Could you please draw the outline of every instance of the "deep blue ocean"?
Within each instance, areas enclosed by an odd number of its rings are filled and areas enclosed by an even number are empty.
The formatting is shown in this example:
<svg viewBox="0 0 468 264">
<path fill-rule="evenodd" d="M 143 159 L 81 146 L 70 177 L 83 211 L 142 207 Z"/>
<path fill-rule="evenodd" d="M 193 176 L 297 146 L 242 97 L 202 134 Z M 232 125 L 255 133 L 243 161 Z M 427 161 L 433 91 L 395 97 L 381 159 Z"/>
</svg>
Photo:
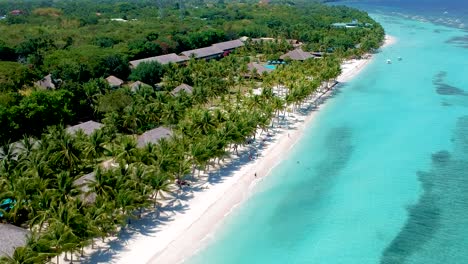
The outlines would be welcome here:
<svg viewBox="0 0 468 264">
<path fill-rule="evenodd" d="M 454 27 L 468 29 L 468 0 L 348 0 L 346 1 L 340 1 L 332 2 L 333 5 L 345 5 L 355 7 L 373 13 L 385 13 L 404 17 L 430 21 L 436 23 Z"/>
<path fill-rule="evenodd" d="M 383 25 L 387 33 L 397 38 L 397 43 L 378 52 L 370 64 L 358 77 L 340 86 L 336 95 L 321 109 L 301 140 L 278 167 L 258 185 L 250 198 L 227 217 L 208 245 L 186 262 L 190 264 L 236 264 L 240 263 L 281 264 L 287 263 L 348 264 L 468 264 L 468 1 L 404 0 L 366 1 L 345 1 L 333 4 L 344 4 L 366 10 Z M 392 64 L 385 64 L 387 59 L 392 59 Z"/>
</svg>

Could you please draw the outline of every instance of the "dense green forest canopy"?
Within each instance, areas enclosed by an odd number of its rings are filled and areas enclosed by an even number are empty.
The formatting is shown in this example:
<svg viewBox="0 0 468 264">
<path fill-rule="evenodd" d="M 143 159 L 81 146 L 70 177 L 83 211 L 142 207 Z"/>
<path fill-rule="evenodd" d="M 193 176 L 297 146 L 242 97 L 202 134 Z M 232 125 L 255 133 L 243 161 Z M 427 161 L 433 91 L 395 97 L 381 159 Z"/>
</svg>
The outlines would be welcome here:
<svg viewBox="0 0 468 264">
<path fill-rule="evenodd" d="M 115 233 L 145 212 L 160 209 L 160 199 L 184 191 L 184 181 L 197 181 L 196 175 L 212 166 L 222 166 L 225 157 L 240 155 L 239 148 L 254 141 L 258 131 L 268 133 L 272 127 L 278 126 L 287 111 L 295 111 L 330 89 L 330 85 L 340 73 L 343 59 L 360 56 L 378 48 L 384 37 L 384 30 L 364 12 L 345 7 L 333 7 L 305 1 L 174 1 L 170 0 L 150 1 L 71 0 L 67 1 L 0 1 L 0 127 L 0 205 L 10 207 L 0 207 L 0 221 L 30 229 L 31 235 L 26 246 L 18 248 L 13 256 L 1 258 L 0 263 L 43 263 L 65 252 L 78 252 L 95 241 Z M 244 45 L 227 56 L 209 61 L 192 59 L 183 64 L 142 63 L 131 70 L 129 60 L 205 47 L 218 42 L 244 37 L 271 37 L 274 41 L 246 41 Z M 301 62 L 288 60 L 266 75 L 247 68 L 249 63 L 264 63 L 268 60 L 276 60 L 294 47 L 286 39 L 295 39 L 303 43 L 302 48 L 307 51 L 323 52 L 324 57 Z M 173 135 L 155 142 L 139 143 L 137 135 L 158 127 L 168 128 Z M 101 122 L 103 127 L 91 133 L 66 131 L 63 127 L 89 120 Z M 33 84 L 49 73 L 56 89 L 41 89 Z M 113 74 L 127 82 L 121 87 L 111 87 L 105 78 Z M 330 24 L 358 20 L 362 26 L 350 28 L 336 28 Z M 176 94 L 173 89 L 182 84 L 193 88 Z M 75 183 L 92 174 L 91 180 L 84 186 Z M 135 89 L 131 84 L 134 80 L 143 82 Z"/>
<path fill-rule="evenodd" d="M 184 1 L 114 1 L 108 0 L 92 1 L 88 0 L 68 1 L 5 1 L 0 1 L 0 31 L 2 35 L 0 39 L 0 125 L 4 128 L 0 134 L 0 142 L 17 140 L 25 134 L 38 136 L 50 124 L 69 124 L 92 118 L 99 119 L 104 117 L 95 111 L 89 102 L 97 98 L 89 89 L 85 92 L 82 86 L 93 79 L 114 75 L 124 80 L 134 80 L 141 72 L 130 75 L 129 60 L 137 59 L 208 46 L 214 43 L 241 37 L 270 37 L 284 39 L 296 39 L 307 44 L 304 48 L 313 51 L 355 52 L 354 47 L 359 44 L 362 52 L 379 46 L 384 30 L 364 12 L 345 7 L 333 7 L 305 1 L 272 1 L 268 4 L 262 4 L 255 1 L 204 1 L 200 0 Z M 63 90 L 59 91 L 37 91 L 33 83 L 52 73 L 52 80 Z M 338 29 L 330 25 L 336 22 L 348 22 L 354 19 L 374 25 L 370 28 Z M 52 101 L 42 101 L 42 93 L 51 98 L 67 98 L 66 104 L 52 105 Z M 161 70 L 157 77 L 146 75 L 145 80 L 159 80 L 163 74 Z M 101 88 L 95 87 L 94 92 L 106 92 Z M 48 114 L 54 111 L 60 112 L 52 116 Z"/>
</svg>

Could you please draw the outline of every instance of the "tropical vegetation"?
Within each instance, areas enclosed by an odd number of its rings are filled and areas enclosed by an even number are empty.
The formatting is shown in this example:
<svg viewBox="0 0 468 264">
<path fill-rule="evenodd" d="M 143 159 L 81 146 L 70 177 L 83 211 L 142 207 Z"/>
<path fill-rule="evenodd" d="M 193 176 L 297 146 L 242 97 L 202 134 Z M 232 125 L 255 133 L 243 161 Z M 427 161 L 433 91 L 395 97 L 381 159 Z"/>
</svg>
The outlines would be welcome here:
<svg viewBox="0 0 468 264">
<path fill-rule="evenodd" d="M 238 155 L 239 148 L 255 139 L 258 133 L 265 132 L 276 126 L 286 111 L 298 110 L 315 95 L 328 90 L 341 71 L 340 66 L 343 59 L 359 56 L 378 48 L 383 39 L 383 29 L 364 12 L 344 7 L 334 7 L 313 3 L 298 2 L 260 4 L 243 1 L 230 3 L 195 0 L 175 4 L 171 1 L 54 1 L 0 2 L 0 13 L 8 14 L 0 23 L 0 28 L 5 34 L 0 43 L 0 134 L 0 201 L 10 199 L 15 205 L 9 210 L 0 209 L 0 221 L 28 228 L 32 233 L 27 245 L 17 249 L 14 255 L 0 260 L 5 263 L 33 263 L 46 262 L 66 252 L 78 253 L 98 240 L 114 234 L 148 211 L 161 210 L 161 202 L 175 193 L 184 191 L 183 183 L 197 180 L 199 173 L 222 163 L 225 158 Z M 209 61 L 192 59 L 184 65 L 148 63 L 131 70 L 128 66 L 129 59 L 136 59 L 201 47 L 242 36 L 255 37 L 274 37 L 277 41 L 263 42 L 246 41 L 245 45 L 222 59 Z M 286 39 L 295 39 L 304 42 L 303 49 L 324 52 L 324 57 L 301 62 L 289 61 L 270 73 L 261 75 L 249 70 L 248 62 L 275 59 L 293 47 Z M 173 137 L 139 147 L 135 136 L 158 126 L 170 127 L 173 132 Z M 64 126 L 91 119 L 101 121 L 105 126 L 91 134 L 66 132 Z M 142 81 L 150 84 L 135 90 L 129 87 L 111 88 L 103 78 L 111 74 L 127 80 Z M 58 87 L 53 90 L 41 90 L 32 84 L 50 72 Z M 373 26 L 348 29 L 337 29 L 330 26 L 334 22 L 346 21 L 356 19 Z M 169 92 L 183 82 L 194 87 L 192 95 L 183 92 L 175 96 Z M 90 172 L 94 175 L 85 189 L 75 183 Z M 21 10 L 19 15 L 10 14 L 12 9 Z M 128 22 L 114 21 L 110 18 L 121 18 Z"/>
</svg>

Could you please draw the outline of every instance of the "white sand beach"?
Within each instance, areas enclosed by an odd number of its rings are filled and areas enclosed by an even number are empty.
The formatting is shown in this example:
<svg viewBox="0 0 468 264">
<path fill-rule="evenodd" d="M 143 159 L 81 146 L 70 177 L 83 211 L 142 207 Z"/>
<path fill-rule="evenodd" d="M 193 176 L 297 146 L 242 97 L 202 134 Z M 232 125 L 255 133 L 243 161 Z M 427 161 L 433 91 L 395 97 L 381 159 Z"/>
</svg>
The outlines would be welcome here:
<svg viewBox="0 0 468 264">
<path fill-rule="evenodd" d="M 232 162 L 212 173 L 210 177 L 202 178 L 202 184 L 195 186 L 183 197 L 166 206 L 159 216 L 148 215 L 134 223 L 129 229 L 133 231 L 112 239 L 102 245 L 100 249 L 88 250 L 86 255 L 90 256 L 90 262 L 95 263 L 180 263 L 192 255 L 209 241 L 217 227 L 221 226 L 224 218 L 238 205 L 249 197 L 252 193 L 256 183 L 262 180 L 283 158 L 287 157 L 287 153 L 300 139 L 315 116 L 316 111 L 327 104 L 320 104 L 317 109 L 307 111 L 306 115 L 299 113 L 290 113 L 281 127 L 271 132 L 270 138 L 265 134 L 258 137 L 255 143 L 243 149 L 243 154 L 239 158 L 234 155 Z M 360 73 L 371 60 L 371 55 L 369 58 L 349 61 L 342 64 L 342 73 L 337 80 L 341 82 L 347 82 Z M 396 39 L 390 36 L 386 36 L 384 47 L 395 43 Z M 254 160 L 250 160 L 248 151 L 259 148 L 258 157 L 253 153 Z M 332 94 L 328 92 L 322 98 Z"/>
</svg>

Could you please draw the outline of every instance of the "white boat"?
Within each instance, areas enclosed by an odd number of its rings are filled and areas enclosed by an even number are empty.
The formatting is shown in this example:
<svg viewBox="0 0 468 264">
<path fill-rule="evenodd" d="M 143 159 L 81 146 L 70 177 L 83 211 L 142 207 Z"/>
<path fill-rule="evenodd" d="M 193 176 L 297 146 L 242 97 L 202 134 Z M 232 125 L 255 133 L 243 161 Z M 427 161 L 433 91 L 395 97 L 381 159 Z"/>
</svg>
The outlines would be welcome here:
<svg viewBox="0 0 468 264">
<path fill-rule="evenodd" d="M 392 63 L 390 59 L 387 59 L 387 64 L 391 64 Z"/>
<path fill-rule="evenodd" d="M 398 61 L 401 61 L 402 59 L 402 57 L 398 57 Z"/>
</svg>

